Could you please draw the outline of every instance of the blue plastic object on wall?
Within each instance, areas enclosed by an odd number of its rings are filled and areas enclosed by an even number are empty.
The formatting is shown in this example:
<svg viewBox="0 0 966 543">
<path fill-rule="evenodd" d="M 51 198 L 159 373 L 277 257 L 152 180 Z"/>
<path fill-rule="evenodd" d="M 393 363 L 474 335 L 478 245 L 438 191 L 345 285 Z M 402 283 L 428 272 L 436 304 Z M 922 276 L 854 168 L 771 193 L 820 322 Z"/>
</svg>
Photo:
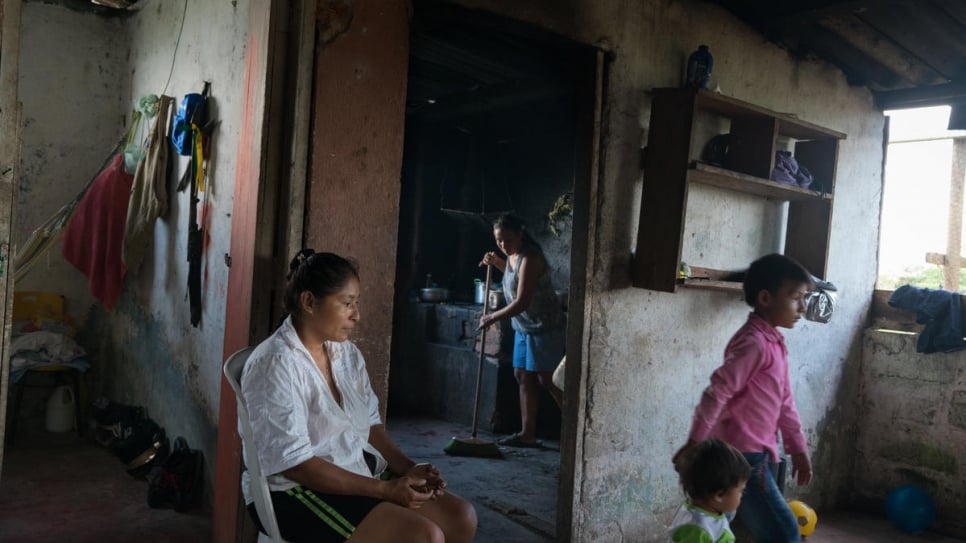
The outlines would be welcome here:
<svg viewBox="0 0 966 543">
<path fill-rule="evenodd" d="M 184 156 L 191 156 L 193 139 L 192 124 L 204 125 L 206 98 L 205 94 L 192 93 L 185 95 L 179 108 L 173 120 L 173 125 L 171 135 L 171 142 L 178 154 Z"/>
<path fill-rule="evenodd" d="M 935 518 L 935 506 L 931 497 L 920 488 L 912 485 L 905 485 L 894 488 L 888 495 L 886 501 L 886 513 L 893 525 L 906 532 L 917 532 L 925 530 L 931 526 Z"/>
<path fill-rule="evenodd" d="M 687 66 L 687 86 L 708 89 L 710 86 L 710 79 L 713 67 L 713 58 L 707 45 L 700 45 L 697 50 L 690 55 Z"/>
</svg>

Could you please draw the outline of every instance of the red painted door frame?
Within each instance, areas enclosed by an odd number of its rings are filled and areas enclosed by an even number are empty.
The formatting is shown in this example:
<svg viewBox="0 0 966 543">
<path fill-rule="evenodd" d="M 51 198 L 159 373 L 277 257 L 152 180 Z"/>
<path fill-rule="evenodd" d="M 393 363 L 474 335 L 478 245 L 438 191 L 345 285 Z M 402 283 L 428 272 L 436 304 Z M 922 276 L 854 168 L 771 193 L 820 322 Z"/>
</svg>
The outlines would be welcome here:
<svg viewBox="0 0 966 543">
<path fill-rule="evenodd" d="M 250 345 L 257 233 L 259 229 L 259 196 L 267 173 L 268 140 L 268 102 L 273 45 L 278 38 L 273 32 L 276 0 L 250 2 L 249 22 L 241 122 L 237 156 L 231 233 L 228 287 L 229 297 L 226 304 L 224 343 L 222 361 L 234 352 Z M 240 532 L 241 520 L 239 513 L 240 494 L 241 450 L 237 429 L 235 397 L 230 387 L 222 376 L 219 416 L 211 542 L 235 543 Z"/>
</svg>

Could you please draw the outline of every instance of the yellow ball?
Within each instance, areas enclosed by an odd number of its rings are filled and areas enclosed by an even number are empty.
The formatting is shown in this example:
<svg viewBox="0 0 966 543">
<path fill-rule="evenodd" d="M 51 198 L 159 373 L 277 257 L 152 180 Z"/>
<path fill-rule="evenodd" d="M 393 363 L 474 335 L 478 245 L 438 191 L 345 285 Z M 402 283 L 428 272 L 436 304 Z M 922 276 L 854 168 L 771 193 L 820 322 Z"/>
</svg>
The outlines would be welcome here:
<svg viewBox="0 0 966 543">
<path fill-rule="evenodd" d="M 811 507 L 799 500 L 793 500 L 788 502 L 789 505 L 798 522 L 800 533 L 803 536 L 809 536 L 814 532 L 817 522 L 817 515 Z"/>
</svg>

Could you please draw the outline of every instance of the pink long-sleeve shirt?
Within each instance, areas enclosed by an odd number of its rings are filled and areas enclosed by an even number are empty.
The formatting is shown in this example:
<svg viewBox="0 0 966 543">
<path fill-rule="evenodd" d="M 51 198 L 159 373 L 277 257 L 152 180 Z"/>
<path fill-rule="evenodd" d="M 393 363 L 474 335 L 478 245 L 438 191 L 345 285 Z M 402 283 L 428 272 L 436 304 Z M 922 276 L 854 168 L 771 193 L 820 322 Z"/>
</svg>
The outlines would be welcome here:
<svg viewBox="0 0 966 543">
<path fill-rule="evenodd" d="M 785 452 L 790 454 L 806 452 L 806 443 L 792 393 L 788 368 L 787 349 L 782 335 L 777 329 L 755 313 L 751 313 L 746 323 L 734 334 L 725 351 L 724 363 L 711 375 L 711 383 L 704 391 L 693 418 L 689 439 L 699 441 L 712 437 L 724 440 L 743 452 L 768 452 L 773 461 L 778 461 L 777 433 L 781 432 Z"/>
</svg>

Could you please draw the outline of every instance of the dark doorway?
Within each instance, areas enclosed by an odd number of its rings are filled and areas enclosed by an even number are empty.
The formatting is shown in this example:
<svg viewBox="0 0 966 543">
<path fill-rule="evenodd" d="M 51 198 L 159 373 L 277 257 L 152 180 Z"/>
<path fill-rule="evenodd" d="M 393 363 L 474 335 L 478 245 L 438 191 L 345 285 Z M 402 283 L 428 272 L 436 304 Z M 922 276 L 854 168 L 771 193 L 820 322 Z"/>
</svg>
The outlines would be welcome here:
<svg viewBox="0 0 966 543">
<path fill-rule="evenodd" d="M 565 310 L 572 295 L 583 296 L 587 257 L 587 219 L 591 187 L 588 173 L 592 160 L 598 81 L 597 50 L 530 27 L 482 13 L 438 4 L 416 2 L 412 25 L 401 192 L 388 412 L 391 425 L 393 418 L 424 417 L 471 426 L 479 356 L 476 327 L 483 309 L 475 286 L 486 274 L 479 264 L 484 252 L 496 250 L 491 222 L 501 213 L 510 212 L 525 220 L 529 234 L 541 245 L 550 267 L 552 283 Z M 496 339 L 488 336 L 479 413 L 479 428 L 497 435 L 520 430 L 518 390 L 511 363 L 513 331 L 507 322 Z M 561 411 L 546 391 L 540 401 L 539 436 L 556 445 L 561 436 Z M 578 345 L 583 326 L 581 298 L 577 315 L 568 315 L 568 346 Z M 421 289 L 428 285 L 448 289 L 449 297 L 441 304 L 422 300 Z M 542 490 L 553 501 L 557 487 Z M 501 273 L 494 269 L 494 283 L 501 282 Z"/>
<path fill-rule="evenodd" d="M 486 276 L 479 263 L 485 251 L 496 250 L 491 221 L 506 211 L 525 219 L 527 230 L 543 248 L 561 304 L 565 306 L 570 288 L 572 217 L 575 169 L 576 86 L 580 78 L 594 75 L 574 73 L 575 62 L 560 49 L 466 17 L 458 10 L 437 8 L 418 10 L 412 27 L 397 264 L 393 360 L 390 378 L 390 408 L 395 413 L 435 416 L 447 420 L 470 421 L 476 372 L 475 325 L 482 311 L 474 286 Z M 512 329 L 504 325 L 499 340 L 492 338 L 492 366 L 485 377 L 480 424 L 500 434 L 519 430 L 519 407 L 509 356 L 512 352 Z M 549 438 L 559 438 L 560 415 L 548 394 L 541 403 L 540 432 Z M 450 293 L 445 305 L 422 301 L 419 289 L 430 286 L 445 288 Z M 500 271 L 494 271 L 494 284 L 501 281 Z M 435 394 L 424 393 L 429 382 Z"/>
</svg>

